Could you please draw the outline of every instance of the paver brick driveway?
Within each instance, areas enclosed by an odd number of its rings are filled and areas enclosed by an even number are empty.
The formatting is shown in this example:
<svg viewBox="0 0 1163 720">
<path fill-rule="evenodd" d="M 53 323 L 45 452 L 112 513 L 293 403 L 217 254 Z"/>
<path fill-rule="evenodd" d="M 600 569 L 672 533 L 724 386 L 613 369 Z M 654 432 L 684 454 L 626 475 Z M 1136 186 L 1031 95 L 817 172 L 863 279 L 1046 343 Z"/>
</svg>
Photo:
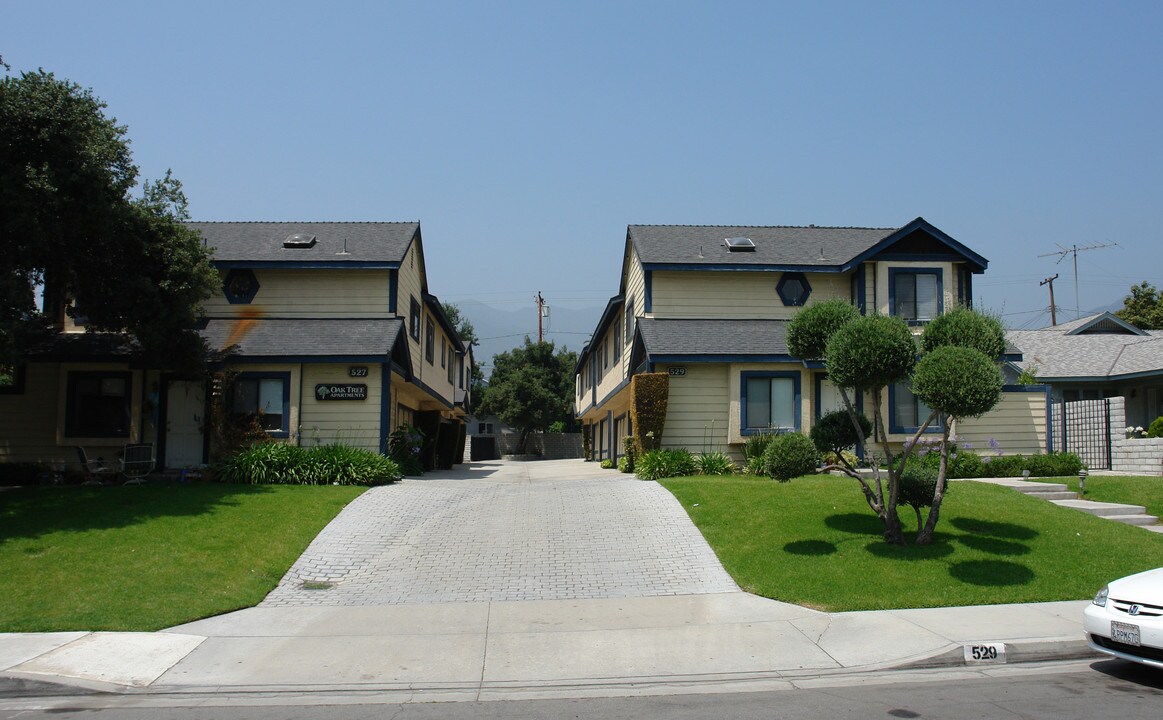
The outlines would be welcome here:
<svg viewBox="0 0 1163 720">
<path fill-rule="evenodd" d="M 369 490 L 351 504 L 325 528 L 261 605 L 265 606 L 358 605 L 626 597 L 730 592 L 739 590 L 673 496 L 660 486 L 576 460 L 521 463 L 474 463 Z M 306 589 L 303 583 L 331 583 L 330 589 Z"/>
</svg>

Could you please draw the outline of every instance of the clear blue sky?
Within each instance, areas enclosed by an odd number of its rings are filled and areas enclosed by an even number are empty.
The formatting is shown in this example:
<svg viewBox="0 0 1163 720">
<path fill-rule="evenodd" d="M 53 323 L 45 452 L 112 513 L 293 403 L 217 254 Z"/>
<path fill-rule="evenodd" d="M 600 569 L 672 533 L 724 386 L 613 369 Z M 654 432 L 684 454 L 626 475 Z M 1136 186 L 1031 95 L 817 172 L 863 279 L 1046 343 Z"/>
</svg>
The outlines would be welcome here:
<svg viewBox="0 0 1163 720">
<path fill-rule="evenodd" d="M 15 72 L 40 67 L 93 89 L 128 130 L 143 177 L 157 178 L 169 167 L 185 185 L 195 220 L 421 220 L 432 291 L 445 300 L 476 299 L 510 309 L 530 304 L 537 290 L 557 305 L 602 304 L 615 291 L 627 223 L 899 226 L 920 215 L 991 260 L 974 296 L 1014 326 L 1044 323 L 1048 294 L 1038 281 L 1059 271 L 1058 304 L 1074 309 L 1073 264 L 1037 257 L 1063 246 L 1119 243 L 1119 247 L 1078 253 L 1082 309 L 1119 300 L 1140 279 L 1163 285 L 1163 116 L 1163 3 L 989 2 L 354 2 L 2 2 L 0 8 L 0 53 Z"/>
</svg>

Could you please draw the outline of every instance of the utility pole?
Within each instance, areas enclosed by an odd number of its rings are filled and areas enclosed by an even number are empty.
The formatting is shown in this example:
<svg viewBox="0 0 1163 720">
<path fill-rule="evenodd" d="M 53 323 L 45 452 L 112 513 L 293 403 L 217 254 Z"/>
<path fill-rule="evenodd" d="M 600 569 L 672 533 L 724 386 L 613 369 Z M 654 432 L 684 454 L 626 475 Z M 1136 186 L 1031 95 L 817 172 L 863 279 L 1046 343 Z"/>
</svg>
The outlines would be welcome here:
<svg viewBox="0 0 1163 720">
<path fill-rule="evenodd" d="M 1060 250 L 1055 252 L 1040 254 L 1039 257 L 1058 256 L 1058 260 L 1056 264 L 1061 262 L 1068 255 L 1073 254 L 1074 274 L 1076 301 L 1076 318 L 1081 317 L 1080 309 L 1079 292 L 1077 257 L 1078 253 L 1083 251 L 1113 247 L 1118 247 L 1118 243 L 1104 243 L 1080 247 L 1075 244 L 1068 248 L 1058 244 Z"/>
<path fill-rule="evenodd" d="M 537 305 L 538 327 L 538 343 L 543 342 L 543 322 L 545 301 L 539 290 L 535 301 Z"/>
<path fill-rule="evenodd" d="M 1056 326 L 1056 307 L 1054 297 L 1053 281 L 1060 276 L 1056 273 L 1053 277 L 1047 278 L 1042 281 L 1039 285 L 1049 285 L 1051 318 L 1052 320 L 1052 326 Z"/>
</svg>

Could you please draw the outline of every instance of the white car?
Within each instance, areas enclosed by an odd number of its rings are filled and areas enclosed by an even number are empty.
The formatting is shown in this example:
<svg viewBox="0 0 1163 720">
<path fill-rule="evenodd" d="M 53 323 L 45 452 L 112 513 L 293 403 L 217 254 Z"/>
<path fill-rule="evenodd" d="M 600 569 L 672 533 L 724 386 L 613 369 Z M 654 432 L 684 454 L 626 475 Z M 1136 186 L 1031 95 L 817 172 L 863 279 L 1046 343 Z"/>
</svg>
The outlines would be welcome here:
<svg viewBox="0 0 1163 720">
<path fill-rule="evenodd" d="M 1110 583 L 1099 591 L 1084 612 L 1084 629 L 1089 645 L 1095 650 L 1119 658 L 1163 669 L 1163 567 L 1122 578 Z"/>
</svg>

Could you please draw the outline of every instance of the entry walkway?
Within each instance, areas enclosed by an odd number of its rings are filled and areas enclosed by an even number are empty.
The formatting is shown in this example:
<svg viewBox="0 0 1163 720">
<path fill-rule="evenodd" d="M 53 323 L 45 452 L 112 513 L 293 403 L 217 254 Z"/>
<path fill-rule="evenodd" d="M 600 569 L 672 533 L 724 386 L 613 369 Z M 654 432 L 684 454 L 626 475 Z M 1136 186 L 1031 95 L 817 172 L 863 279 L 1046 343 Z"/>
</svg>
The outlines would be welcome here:
<svg viewBox="0 0 1163 720">
<path fill-rule="evenodd" d="M 675 498 L 661 486 L 575 460 L 522 463 L 486 462 L 370 490 L 353 502 L 318 536 L 261 606 L 268 607 L 378 605 L 635 597 L 731 592 L 739 590 Z"/>
</svg>

